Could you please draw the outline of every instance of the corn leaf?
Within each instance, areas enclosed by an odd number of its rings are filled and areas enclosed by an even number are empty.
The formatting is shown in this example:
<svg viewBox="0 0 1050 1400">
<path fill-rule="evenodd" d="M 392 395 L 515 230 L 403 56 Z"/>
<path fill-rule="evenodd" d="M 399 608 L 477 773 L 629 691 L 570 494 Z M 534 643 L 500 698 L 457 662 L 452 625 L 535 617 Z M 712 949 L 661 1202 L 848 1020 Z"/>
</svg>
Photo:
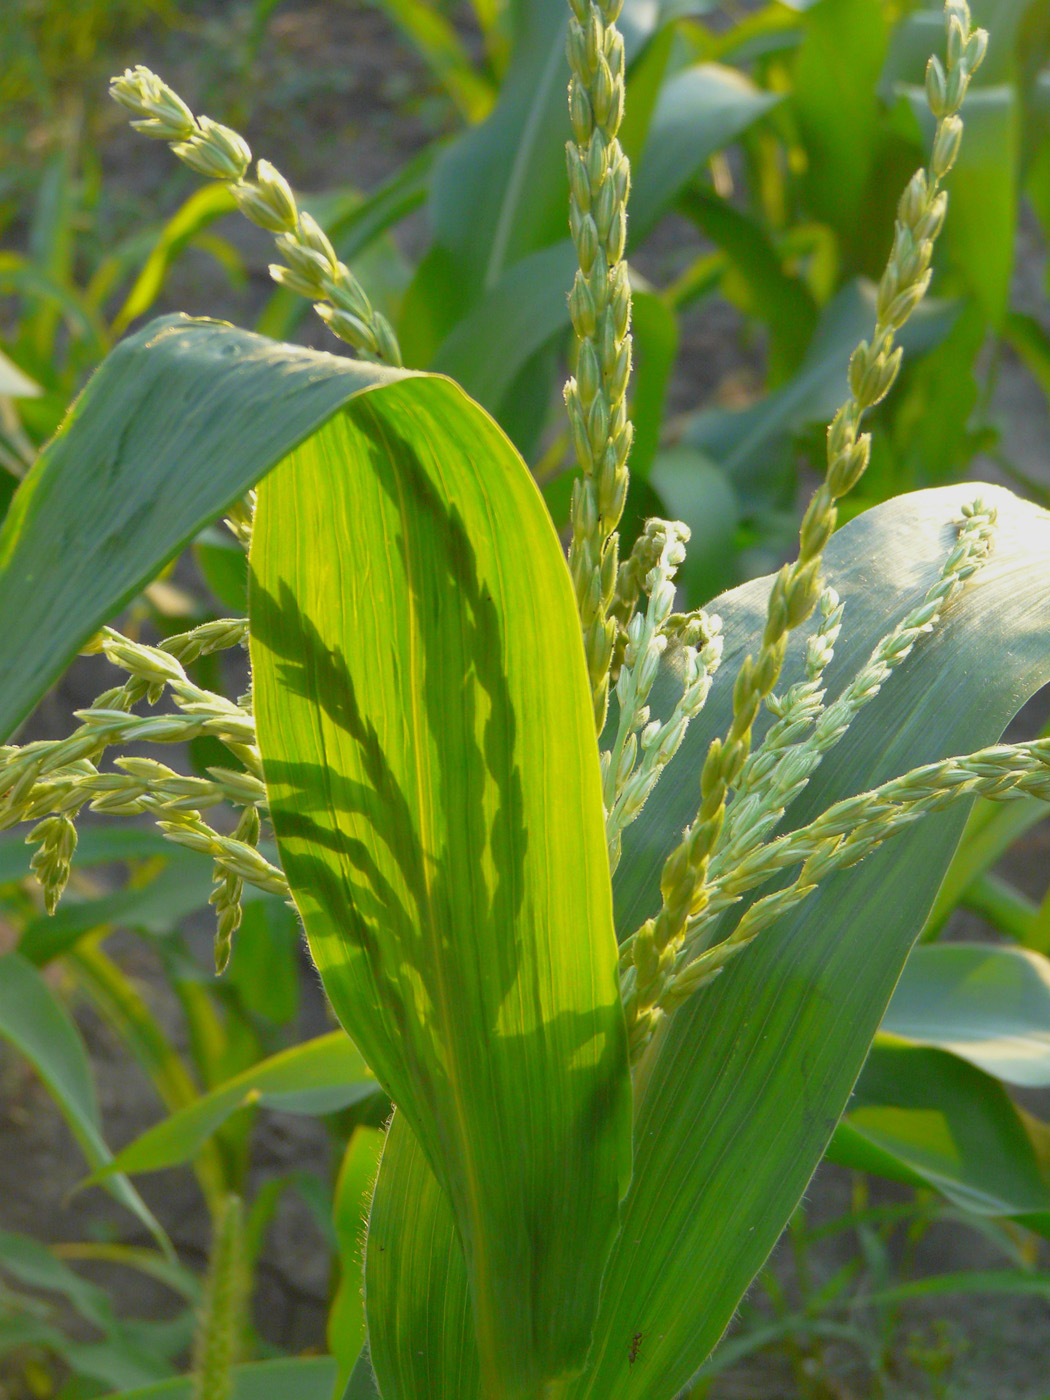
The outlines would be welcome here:
<svg viewBox="0 0 1050 1400">
<path fill-rule="evenodd" d="M 919 1046 L 879 1033 L 848 1108 L 827 1154 L 830 1161 L 932 1186 L 966 1210 L 982 1215 L 1013 1216 L 1050 1210 L 1050 1175 L 1039 1159 L 1039 1147 L 1022 1115 L 998 1081 L 946 1051 Z M 869 1158 L 870 1148 L 880 1156 Z"/>
<path fill-rule="evenodd" d="M 574 602 L 559 543 L 529 472 L 499 429 L 448 381 L 420 377 L 358 399 L 292 455 L 260 487 L 251 558 L 250 606 L 256 719 L 280 855 L 332 1004 L 374 1072 L 413 1127 L 450 1200 L 469 1253 L 469 1272 L 482 1361 L 493 1394 L 516 1396 L 581 1364 L 589 1342 L 600 1280 L 629 1168 L 630 1103 L 596 747 Z M 382 1317 L 369 1322 L 377 1347 Z"/>
<path fill-rule="evenodd" d="M 564 1392 L 572 1400 L 639 1400 L 675 1395 L 690 1380 L 722 1334 L 741 1296 L 789 1218 L 840 1117 L 910 948 L 932 902 L 965 818 L 965 803 L 916 827 L 864 863 L 833 876 L 807 903 L 772 927 L 707 990 L 669 1019 L 646 1068 L 644 1094 L 636 1105 L 634 1177 L 605 1279 L 595 1341 L 586 1372 Z M 994 487 L 955 486 L 899 498 L 859 516 L 832 538 L 826 557 L 828 579 L 845 599 L 845 626 L 827 680 L 832 700 L 880 639 L 935 580 L 952 542 L 961 505 L 980 494 L 1000 509 L 996 552 L 825 762 L 787 815 L 785 830 L 802 825 L 832 802 L 927 761 L 995 742 L 1021 703 L 1050 678 L 1050 516 Z M 472 1342 L 456 1321 L 464 1284 L 450 1216 L 413 1139 L 395 1122 L 385 1150 L 372 1213 L 366 1273 L 371 1308 L 388 1307 L 401 1326 L 402 1384 L 390 1394 L 441 1400 L 474 1396 Z M 770 580 L 757 580 L 715 601 L 730 643 L 710 699 L 640 819 L 627 831 L 616 884 L 618 926 L 625 935 L 658 905 L 661 860 L 696 810 L 700 762 L 708 739 L 726 728 L 732 680 L 743 654 L 756 649 Z M 409 1274 L 430 1267 L 431 1299 L 425 1310 L 410 1286 Z M 801 675 L 802 636 L 789 652 L 784 685 Z"/>
<path fill-rule="evenodd" d="M 329 1311 L 326 1330 L 330 1349 L 339 1364 L 339 1374 L 335 1392 L 337 1398 L 349 1382 L 359 1358 L 366 1334 L 362 1271 L 362 1243 L 384 1136 L 379 1129 L 360 1125 L 353 1131 L 340 1167 L 332 1199 L 331 1222 L 338 1246 L 339 1280 Z"/>
<path fill-rule="evenodd" d="M 939 1047 L 1008 1083 L 1031 1088 L 1050 1087 L 1050 960 L 1035 951 L 987 944 L 951 943 L 917 947 L 909 959 L 882 1022 L 882 1029 L 917 1046 Z"/>
<path fill-rule="evenodd" d="M 114 1158 L 102 1136 L 98 1102 L 86 1051 L 77 1028 L 40 973 L 18 953 L 9 953 L 0 958 L 0 1036 L 27 1058 L 41 1078 L 92 1168 L 100 1168 L 112 1163 Z M 118 1201 L 135 1214 L 170 1259 L 174 1257 L 173 1249 L 162 1227 L 126 1177 L 119 1174 L 107 1186 Z"/>
<path fill-rule="evenodd" d="M 285 1050 L 245 1070 L 147 1130 L 121 1151 L 105 1169 L 89 1180 L 102 1179 L 119 1170 L 131 1174 L 154 1171 L 189 1161 L 220 1126 L 238 1109 L 253 1106 L 306 1115 L 331 1113 L 373 1095 L 378 1089 L 355 1047 L 340 1030 Z"/>
<path fill-rule="evenodd" d="M 88 637 L 141 589 L 188 540 L 355 393 L 396 376 L 394 371 L 273 343 L 223 325 L 176 316 L 159 319 L 124 341 L 110 354 L 71 409 L 68 419 L 15 494 L 0 534 L 0 740 L 24 718 Z"/>
<path fill-rule="evenodd" d="M 759 88 L 737 69 L 705 63 L 682 69 L 665 82 L 656 101 L 642 156 L 633 181 L 631 197 L 631 242 L 642 238 L 685 186 L 696 177 L 711 157 L 741 134 L 782 99 Z"/>
</svg>

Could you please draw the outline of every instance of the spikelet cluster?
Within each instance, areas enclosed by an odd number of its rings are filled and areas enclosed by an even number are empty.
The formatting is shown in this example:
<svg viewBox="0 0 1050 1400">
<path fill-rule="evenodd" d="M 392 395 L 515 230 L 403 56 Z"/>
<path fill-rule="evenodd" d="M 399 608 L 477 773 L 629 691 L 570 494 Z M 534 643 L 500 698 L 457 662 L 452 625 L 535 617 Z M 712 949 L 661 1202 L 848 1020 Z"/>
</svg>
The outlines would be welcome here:
<svg viewBox="0 0 1050 1400">
<path fill-rule="evenodd" d="M 855 486 L 869 464 L 870 434 L 860 432 L 861 418 L 887 395 L 899 371 L 901 354 L 893 339 L 927 292 L 934 243 L 944 222 L 948 198 L 940 186 L 957 157 L 963 124 L 957 113 L 971 78 L 984 56 L 988 36 L 971 28 L 969 10 L 963 0 L 950 0 L 946 6 L 947 68 L 933 57 L 927 71 L 927 92 L 937 123 L 929 169 L 916 171 L 899 202 L 891 252 L 878 290 L 875 333 L 855 350 L 849 364 L 849 398 L 834 417 L 828 433 L 826 475 L 802 518 L 797 558 L 778 573 L 769 597 L 766 622 L 758 654 L 744 660 L 734 684 L 732 720 L 726 735 L 711 742 L 701 771 L 699 812 L 665 862 L 661 877 L 662 908 L 631 939 L 631 963 L 624 985 L 629 1031 L 636 1056 L 646 1045 L 673 981 L 690 919 L 699 916 L 710 901 L 710 868 L 722 838 L 729 798 L 743 781 L 751 750 L 752 732 L 761 707 L 772 694 L 782 668 L 790 633 L 810 617 L 823 592 L 820 574 L 823 551 L 837 523 L 837 501 Z"/>
<path fill-rule="evenodd" d="M 627 417 L 626 394 L 631 370 L 630 289 L 624 253 L 630 170 L 617 136 L 623 113 L 625 86 L 624 45 L 616 23 L 623 0 L 572 0 L 567 49 L 570 68 L 569 108 L 573 137 L 567 148 L 570 195 L 570 227 L 580 263 L 568 303 L 577 345 L 574 374 L 565 387 L 565 399 L 576 457 L 582 471 L 573 492 L 569 565 L 580 615 L 597 732 L 604 727 L 617 622 L 610 614 L 618 573 L 618 526 L 624 507 L 628 482 L 627 461 L 633 430 Z"/>
<path fill-rule="evenodd" d="M 330 241 L 311 214 L 299 209 L 288 181 L 266 160 L 256 161 L 254 180 L 248 176 L 253 155 L 240 134 L 204 116 L 196 117 L 179 95 L 150 70 L 140 65 L 111 80 L 110 95 L 134 117 L 130 124 L 145 135 L 167 142 L 178 159 L 204 177 L 225 182 L 244 216 L 273 235 L 283 261 L 269 266 L 273 280 L 314 302 L 317 313 L 336 335 L 365 357 L 398 366 L 402 361 L 396 336 L 388 320 L 374 308 L 363 287 L 337 255 Z"/>
<path fill-rule="evenodd" d="M 259 852 L 260 813 L 266 811 L 266 794 L 250 710 L 193 684 L 184 667 L 203 655 L 243 643 L 248 627 L 244 619 L 221 619 L 168 639 L 157 647 L 142 645 L 107 627 L 87 645 L 129 674 L 125 684 L 103 693 L 90 708 L 75 712 L 81 724 L 68 738 L 0 749 L 0 831 L 28 821 L 36 822 L 25 840 L 37 847 L 30 866 L 41 885 L 47 910 L 53 912 L 65 887 L 76 842 L 75 818 L 84 808 L 113 815 L 150 814 L 168 840 L 208 855 L 215 862 L 215 887 L 212 897 L 217 916 L 216 961 L 220 972 L 228 962 L 231 939 L 240 923 L 243 883 L 289 898 L 285 875 Z M 205 734 L 218 738 L 245 769 L 211 766 L 206 777 L 187 776 L 150 757 L 116 757 L 113 772 L 98 767 L 110 746 L 139 741 L 182 743 Z M 226 803 L 243 809 L 233 836 L 223 835 L 204 822 L 201 811 Z M 130 711 L 141 700 L 155 704 L 168 692 L 179 709 L 171 714 L 139 715 Z"/>
</svg>

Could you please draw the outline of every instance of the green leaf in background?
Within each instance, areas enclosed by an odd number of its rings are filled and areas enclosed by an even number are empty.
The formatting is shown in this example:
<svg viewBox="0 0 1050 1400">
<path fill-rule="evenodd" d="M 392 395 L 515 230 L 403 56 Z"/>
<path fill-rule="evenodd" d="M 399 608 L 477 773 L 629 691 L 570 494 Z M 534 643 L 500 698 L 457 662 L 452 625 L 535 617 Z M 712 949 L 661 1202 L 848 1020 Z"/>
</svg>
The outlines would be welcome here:
<svg viewBox="0 0 1050 1400">
<path fill-rule="evenodd" d="M 362 1267 L 365 1235 L 371 1198 L 383 1144 L 383 1134 L 379 1129 L 359 1125 L 354 1130 L 346 1149 L 336 1182 L 331 1217 L 337 1241 L 339 1264 L 339 1282 L 328 1314 L 327 1333 L 329 1347 L 339 1364 L 339 1374 L 334 1394 L 338 1397 L 349 1381 L 360 1354 L 366 1333 Z"/>
<path fill-rule="evenodd" d="M 847 1131 L 833 1140 L 828 1159 L 846 1166 L 921 1179 L 970 1212 L 995 1216 L 1013 1216 L 1050 1210 L 1050 1177 L 1023 1119 L 998 1081 L 945 1051 L 913 1045 L 880 1033 L 864 1067 L 843 1123 Z M 881 1156 L 868 1160 L 864 1148 L 870 1145 Z"/>
<path fill-rule="evenodd" d="M 99 822 L 85 825 L 78 835 L 76 858 L 78 866 L 84 868 L 117 862 L 170 858 L 175 848 L 156 829 L 113 823 Z M 7 832 L 0 836 L 0 885 L 29 878 L 31 874 L 32 849 L 18 832 Z"/>
<path fill-rule="evenodd" d="M 164 862 L 146 882 L 123 886 L 92 898 L 68 898 L 53 915 L 43 914 L 26 922 L 18 943 L 18 952 L 39 968 L 70 950 L 88 931 L 108 925 L 148 932 L 162 937 L 172 932 L 183 917 L 207 906 L 212 884 L 211 863 L 196 852 L 170 849 L 163 852 Z"/>
<path fill-rule="evenodd" d="M 111 328 L 114 338 L 123 333 L 133 320 L 149 311 L 160 294 L 172 263 L 203 229 L 222 216 L 236 211 L 237 205 L 228 188 L 223 183 L 213 182 L 193 192 L 164 227 L 113 322 Z"/>
<path fill-rule="evenodd" d="M 296 1357 L 236 1366 L 233 1371 L 230 1400 L 332 1400 L 336 1374 L 336 1363 L 332 1357 Z M 104 1400 L 192 1400 L 193 1382 L 189 1376 L 178 1378 L 108 1396 Z"/>
<path fill-rule="evenodd" d="M 913 1044 L 940 1048 L 1009 1083 L 1032 1088 L 1050 1086 L 1050 961 L 1040 954 L 1023 949 L 976 943 L 945 943 L 917 947 L 909 959 L 882 1021 L 882 1030 Z"/>
<path fill-rule="evenodd" d="M 0 1035 L 28 1059 L 41 1078 L 92 1168 L 109 1167 L 114 1158 L 102 1136 L 98 1104 L 86 1051 L 74 1023 L 38 971 L 17 952 L 0 956 Z M 175 1257 L 168 1237 L 130 1182 L 123 1175 L 107 1183 L 112 1195 L 136 1215 L 168 1257 Z"/>
<path fill-rule="evenodd" d="M 266 341 L 221 324 L 175 316 L 156 321 L 120 344 L 106 359 L 14 497 L 0 533 L 0 678 L 0 740 L 19 724 L 92 633 L 115 614 L 190 539 L 353 394 L 397 376 L 397 372 Z"/>
<path fill-rule="evenodd" d="M 740 520 L 740 505 L 728 475 L 707 457 L 690 446 L 680 444 L 657 453 L 650 472 L 650 482 L 664 504 L 666 518 L 684 521 L 691 531 L 689 550 L 678 575 L 679 583 L 691 606 L 699 606 L 736 580 L 738 564 L 735 546 L 735 533 Z"/>
<path fill-rule="evenodd" d="M 97 1382 L 90 1393 L 97 1394 L 98 1385 L 126 1387 L 160 1381 L 174 1374 L 173 1356 L 186 1348 L 192 1334 L 193 1314 L 186 1309 L 169 1321 L 158 1323 L 117 1316 L 107 1292 L 79 1275 L 38 1241 L 9 1231 L 0 1231 L 0 1271 L 37 1291 L 59 1296 L 100 1340 L 88 1342 L 75 1340 L 56 1327 L 38 1324 L 37 1335 L 18 1336 L 17 1319 L 14 1334 L 0 1304 L 0 1350 L 7 1351 L 18 1345 L 46 1347 L 74 1371 Z"/>
<path fill-rule="evenodd" d="M 631 480 L 639 484 L 648 481 L 652 463 L 658 449 L 669 383 L 673 372 L 679 344 L 678 324 L 675 316 L 661 297 L 650 291 L 635 289 L 632 298 L 632 325 L 634 365 L 633 395 L 631 418 L 635 429 L 630 460 Z"/>
<path fill-rule="evenodd" d="M 568 297 L 577 263 L 576 251 L 568 239 L 527 256 L 508 270 L 455 327 L 436 352 L 430 367 L 456 380 L 479 404 L 496 414 L 526 363 L 551 339 L 569 330 Z"/>
<path fill-rule="evenodd" d="M 259 742 L 281 857 L 331 1003 L 440 1173 L 468 1249 L 477 1330 L 489 1383 L 515 1397 L 582 1364 L 630 1158 L 630 1095 L 593 720 L 574 601 L 560 545 L 530 474 L 502 432 L 449 381 L 419 377 L 353 402 L 260 486 L 251 557 L 250 607 L 255 705 Z M 383 1317 L 371 1315 L 372 1354 L 382 1383 Z"/>
<path fill-rule="evenodd" d="M 642 156 L 632 182 L 629 232 L 633 245 L 642 239 L 687 183 L 697 176 L 711 156 L 733 141 L 782 99 L 780 95 L 763 91 L 738 70 L 716 64 L 699 64 L 680 71 L 665 82 L 657 99 Z"/>
<path fill-rule="evenodd" d="M 587 1374 L 567 1386 L 569 1400 L 644 1400 L 677 1393 L 690 1380 L 722 1334 L 740 1297 L 790 1217 L 838 1121 L 961 829 L 963 808 L 932 818 L 860 865 L 834 875 L 803 905 L 765 932 L 709 989 L 666 1021 L 641 1069 L 634 1174 L 608 1270 Z M 1050 678 L 1050 516 L 994 487 L 969 485 L 911 494 L 860 515 L 831 538 L 825 575 L 845 601 L 845 626 L 826 680 L 833 699 L 875 644 L 933 583 L 956 536 L 960 507 L 980 494 L 1001 512 L 995 552 L 876 700 L 855 719 L 847 741 L 831 753 L 787 815 L 787 830 L 803 824 L 835 801 L 925 762 L 994 742 L 1023 701 Z M 377 1186 L 366 1275 L 385 1274 L 403 1328 L 402 1347 L 424 1352 L 409 1363 L 425 1385 L 453 1374 L 453 1383 L 404 1391 L 433 1400 L 473 1399 L 469 1336 L 437 1365 L 438 1331 L 453 1335 L 465 1286 L 450 1216 L 411 1137 L 391 1132 Z M 694 723 L 662 782 L 660 795 L 628 830 L 616 881 L 618 926 L 626 934 L 658 905 L 661 862 L 696 808 L 699 764 L 709 735 L 724 732 L 733 677 L 763 628 L 769 579 L 749 583 L 711 605 L 723 617 L 728 650 L 701 721 Z M 422 1315 L 398 1273 L 431 1268 L 430 1312 Z M 783 678 L 785 687 L 800 675 L 804 635 L 796 637 Z M 654 713 L 670 704 L 676 691 L 665 674 L 654 694 Z M 768 1134 L 770 1104 L 778 1114 L 778 1133 Z"/>
<path fill-rule="evenodd" d="M 422 0 L 375 0 L 410 39 L 467 121 L 475 124 L 484 118 L 495 100 L 494 87 L 477 71 L 463 42 L 450 22 L 432 5 Z"/>
<path fill-rule="evenodd" d="M 716 461 L 739 489 L 759 494 L 769 489 L 769 482 L 784 459 L 784 450 L 791 434 L 831 418 L 846 394 L 846 366 L 854 344 L 871 333 L 875 321 L 873 285 L 860 278 L 846 285 L 824 309 L 800 367 L 792 378 L 757 402 L 741 410 L 704 409 L 686 420 L 683 441 Z M 958 312 L 950 305 L 928 302 L 921 307 L 898 338 L 908 355 L 922 353 L 946 336 Z"/>
<path fill-rule="evenodd" d="M 832 226 L 848 246 L 865 209 L 864 194 L 873 165 L 878 127 L 877 86 L 888 42 L 888 21 L 884 6 L 867 0 L 824 0 L 806 10 L 804 39 L 795 62 L 792 104 L 806 150 L 807 164 L 802 177 L 806 203 L 816 217 Z"/>
<path fill-rule="evenodd" d="M 109 1166 L 88 1180 L 94 1182 L 120 1170 L 132 1174 L 158 1170 L 191 1160 L 215 1130 L 239 1109 L 253 1106 L 298 1114 L 315 1115 L 333 1112 L 371 1096 L 378 1089 L 356 1048 L 344 1033 L 337 1031 L 288 1049 L 249 1068 L 155 1125 L 122 1150 Z"/>
</svg>

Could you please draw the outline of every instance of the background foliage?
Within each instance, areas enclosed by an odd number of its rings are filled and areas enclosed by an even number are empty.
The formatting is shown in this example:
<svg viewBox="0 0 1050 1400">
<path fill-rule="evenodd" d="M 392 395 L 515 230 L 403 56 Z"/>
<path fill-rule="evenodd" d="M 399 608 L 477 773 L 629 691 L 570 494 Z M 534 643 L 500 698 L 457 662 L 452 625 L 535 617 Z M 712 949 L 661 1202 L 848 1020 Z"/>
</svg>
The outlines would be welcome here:
<svg viewBox="0 0 1050 1400">
<path fill-rule="evenodd" d="M 145 58 L 218 119 L 245 125 L 255 147 L 278 162 L 398 330 L 408 364 L 448 371 L 497 416 L 533 467 L 557 524 L 568 519 L 568 450 L 559 395 L 574 255 L 565 235 L 563 3 L 451 6 L 396 0 L 375 5 L 52 4 L 15 0 L 0 20 L 0 505 L 102 355 L 146 314 L 179 306 L 330 346 L 294 299 L 265 280 L 266 244 L 231 215 L 232 200 L 129 137 L 101 96 L 108 73 Z M 17 835 L 0 843 L 1 1016 L 15 1103 L 40 1101 L 20 1067 L 32 1065 L 85 1157 L 127 1214 L 108 1211 L 96 1191 L 75 1203 L 75 1241 L 54 1239 L 38 1216 L 0 1236 L 0 1375 L 12 1396 L 93 1397 L 163 1382 L 184 1369 L 209 1232 L 176 1216 L 143 1172 L 191 1168 L 213 1226 L 232 1192 L 246 1197 L 245 1255 L 260 1305 L 245 1325 L 243 1396 L 283 1394 L 282 1354 L 317 1344 L 318 1300 L 306 1325 L 277 1329 L 266 1277 L 296 1221 L 313 1220 L 316 1292 L 324 1296 L 334 1357 L 295 1375 L 326 1398 L 348 1378 L 361 1334 L 358 1239 L 387 1106 L 325 1024 L 291 916 L 275 896 L 251 901 L 228 974 L 211 978 L 195 913 L 207 906 L 209 866 L 150 835 L 101 823 L 81 838 L 77 900 L 43 917 Z M 700 4 L 628 5 L 628 150 L 635 167 L 629 250 L 636 273 L 637 429 L 625 538 L 651 513 L 682 517 L 695 536 L 683 600 L 692 606 L 781 559 L 826 419 L 842 397 L 847 352 L 873 321 L 872 278 L 887 254 L 895 195 L 923 153 L 922 65 L 941 32 L 939 13 L 887 0 L 798 0 L 736 9 Z M 710 1369 L 710 1395 L 733 1394 L 724 1371 L 759 1350 L 793 1395 L 957 1393 L 961 1329 L 911 1314 L 912 1300 L 954 1290 L 1047 1298 L 1044 1233 L 1050 1213 L 1044 1091 L 1050 1079 L 1050 896 L 1030 868 L 1039 804 L 1023 801 L 1003 809 L 978 805 L 830 1156 L 846 1166 L 795 1218 L 784 1249 Z M 1050 209 L 1050 25 L 1044 5 L 975 3 L 993 46 L 966 108 L 967 131 L 932 301 L 909 330 L 906 378 L 876 415 L 873 463 L 854 511 L 901 491 L 995 471 L 1044 504 L 1050 489 L 1004 410 L 1023 383 L 1030 402 L 1050 390 L 1050 344 L 1039 298 Z M 162 581 L 132 603 L 125 630 L 163 636 L 244 605 L 244 557 L 223 532 L 205 529 Z M 120 1083 L 143 1106 L 120 1126 L 100 1108 L 84 1036 L 139 1067 Z M 323 1121 L 301 1158 L 280 1162 L 267 1109 Z M 955 1260 L 1003 1261 L 980 1276 L 936 1268 L 942 1224 L 958 1231 Z M 199 678 L 236 696 L 245 674 L 205 657 Z M 133 1276 L 163 1290 L 148 1322 L 127 1306 Z M 87 662 L 58 703 L 97 688 Z M 217 756 L 204 738 L 190 748 L 199 772 Z M 998 944 L 976 949 L 955 942 L 959 928 Z M 110 1171 L 107 1142 L 136 1135 Z"/>
</svg>

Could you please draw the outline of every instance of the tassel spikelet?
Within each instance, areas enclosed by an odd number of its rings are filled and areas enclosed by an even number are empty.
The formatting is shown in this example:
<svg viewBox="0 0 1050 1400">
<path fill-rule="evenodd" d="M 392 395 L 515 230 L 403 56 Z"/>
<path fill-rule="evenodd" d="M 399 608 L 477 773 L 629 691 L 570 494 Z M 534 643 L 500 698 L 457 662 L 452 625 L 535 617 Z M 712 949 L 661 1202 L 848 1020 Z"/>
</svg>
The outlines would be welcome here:
<svg viewBox="0 0 1050 1400">
<path fill-rule="evenodd" d="M 925 765 L 866 793 L 836 803 L 806 827 L 760 848 L 737 868 L 727 886 L 734 900 L 783 870 L 801 864 L 800 874 L 788 886 L 753 903 L 728 938 L 683 964 L 671 980 L 661 1000 L 661 1009 L 669 1012 L 710 981 L 765 928 L 802 902 L 825 878 L 866 858 L 886 841 L 926 815 L 943 810 L 959 800 L 976 797 L 1001 802 L 1029 794 L 1050 803 L 1050 739 L 1015 745 L 998 745 L 967 755 Z"/>
<path fill-rule="evenodd" d="M 43 889 L 48 912 L 53 912 L 64 888 L 76 843 L 75 816 L 84 808 L 113 815 L 151 814 L 168 840 L 209 855 L 216 864 L 217 962 L 228 962 L 230 940 L 240 922 L 240 903 L 244 882 L 287 899 L 290 895 L 284 874 L 256 850 L 266 798 L 253 717 L 247 709 L 192 683 L 183 668 L 201 656 L 242 644 L 248 635 L 246 619 L 219 619 L 169 639 L 156 648 L 135 642 L 106 627 L 84 650 L 101 654 L 130 675 L 123 686 L 104 692 L 89 709 L 75 712 L 82 725 L 65 739 L 0 749 L 0 831 L 28 821 L 38 822 L 26 839 L 39 847 L 30 864 Z M 143 741 L 182 743 L 205 734 L 218 738 L 249 771 L 212 765 L 206 778 L 184 775 L 152 758 L 116 757 L 116 771 L 100 771 L 98 765 L 111 745 Z M 244 809 L 233 836 L 222 835 L 204 822 L 201 811 L 225 803 Z M 167 689 L 181 712 L 162 715 L 135 715 L 128 711 L 142 699 L 155 704 Z"/>
<path fill-rule="evenodd" d="M 601 756 L 610 869 L 614 871 L 619 859 L 622 831 L 638 816 L 663 771 L 680 746 L 689 723 L 701 711 L 723 652 L 719 618 L 699 614 L 688 638 L 680 638 L 683 691 L 668 721 L 651 720 L 647 701 L 669 639 L 668 630 L 674 601 L 674 576 L 684 557 L 689 531 L 682 523 L 650 520 L 644 534 L 645 547 L 632 553 L 632 561 L 656 556 L 640 587 L 649 601 L 645 612 L 634 613 L 627 630 L 627 645 L 616 683 L 619 716 L 613 747 Z"/>
<path fill-rule="evenodd" d="M 400 367 L 402 361 L 397 338 L 388 320 L 375 310 L 359 281 L 338 257 L 323 230 L 307 212 L 300 211 L 288 182 L 267 160 L 256 161 L 254 181 L 247 176 L 253 155 L 241 135 L 205 116 L 196 117 L 178 95 L 152 71 L 140 65 L 111 80 L 109 95 L 132 115 L 131 127 L 150 137 L 166 141 L 177 158 L 204 177 L 225 182 L 243 214 L 253 223 L 273 234 L 283 262 L 271 265 L 270 274 L 279 284 L 313 301 L 317 312 L 332 332 L 364 357 Z"/>
<path fill-rule="evenodd" d="M 834 417 L 827 438 L 827 472 L 802 518 L 798 557 L 778 573 L 770 593 L 765 630 L 757 657 L 744 659 L 734 686 L 732 722 L 724 738 L 712 740 L 700 774 L 700 812 L 664 865 L 661 880 L 662 908 L 631 937 L 633 963 L 625 983 L 625 1002 L 633 1051 L 638 1056 L 649 1039 L 676 966 L 689 919 L 704 910 L 709 898 L 709 869 L 721 837 L 731 792 L 739 786 L 750 752 L 753 727 L 763 703 L 772 694 L 782 667 L 789 634 L 809 618 L 823 593 L 820 572 L 823 550 L 837 523 L 837 501 L 857 484 L 869 464 L 870 434 L 858 431 L 864 414 L 886 397 L 900 369 L 901 351 L 893 339 L 920 302 L 928 286 L 934 243 L 944 222 L 948 198 L 940 186 L 957 156 L 963 123 L 957 114 L 972 75 L 983 59 L 987 38 L 983 31 L 971 31 L 969 11 L 963 0 L 950 0 L 946 8 L 948 66 L 933 58 L 927 71 L 927 91 L 938 123 L 928 172 L 920 169 L 911 179 L 899 203 L 891 253 L 878 290 L 875 333 L 855 350 L 849 364 L 850 397 Z"/>
<path fill-rule="evenodd" d="M 575 334 L 575 372 L 564 389 L 575 454 L 583 475 L 574 483 L 569 564 L 580 616 L 597 733 L 604 729 L 617 620 L 610 615 L 618 574 L 618 525 L 625 505 L 628 477 L 626 464 L 634 430 L 627 418 L 626 393 L 631 370 L 630 289 L 624 252 L 630 168 L 616 135 L 623 115 L 625 85 L 624 42 L 615 25 L 623 0 L 572 0 L 567 47 L 570 68 L 569 109 L 574 140 L 567 147 L 570 200 L 570 229 L 580 262 L 568 303 Z"/>
</svg>

